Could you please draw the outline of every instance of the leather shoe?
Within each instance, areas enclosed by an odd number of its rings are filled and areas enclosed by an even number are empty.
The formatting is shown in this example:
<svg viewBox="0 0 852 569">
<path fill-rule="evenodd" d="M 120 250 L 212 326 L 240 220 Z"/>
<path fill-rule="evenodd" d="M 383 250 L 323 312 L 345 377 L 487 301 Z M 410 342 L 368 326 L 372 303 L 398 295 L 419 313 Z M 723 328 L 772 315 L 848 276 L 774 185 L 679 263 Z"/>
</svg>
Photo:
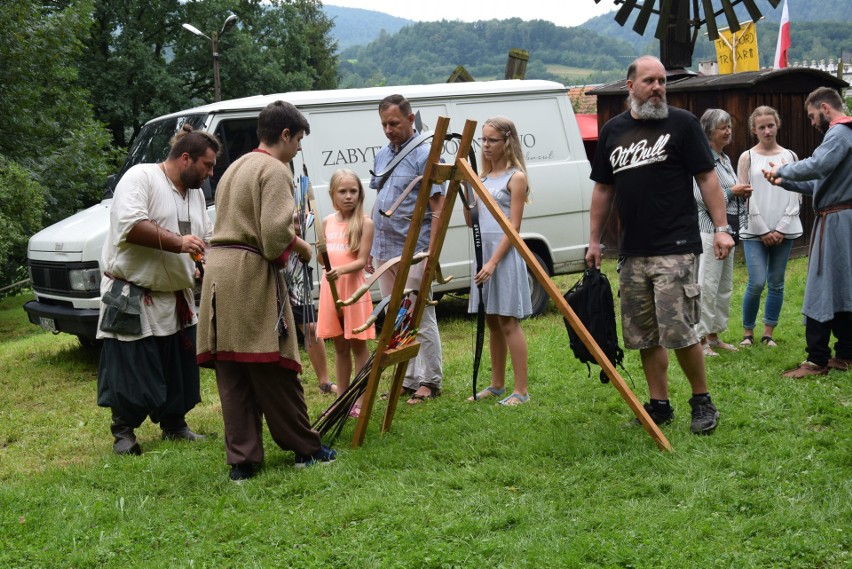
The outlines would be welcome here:
<svg viewBox="0 0 852 569">
<path fill-rule="evenodd" d="M 141 448 L 135 438 L 117 437 L 113 446 L 114 452 L 119 455 L 129 455 L 138 456 L 142 454 Z"/>
<path fill-rule="evenodd" d="M 842 371 L 847 371 L 852 369 L 852 359 L 836 358 L 831 358 L 828 362 L 827 367 L 831 369 Z"/>
<path fill-rule="evenodd" d="M 193 432 L 187 427 L 182 427 L 184 428 L 172 431 L 163 430 L 162 435 L 162 440 L 180 440 L 193 442 L 205 440 L 208 437 Z"/>
<path fill-rule="evenodd" d="M 787 371 L 783 373 L 783 377 L 790 378 L 799 379 L 812 376 L 825 375 L 828 373 L 828 366 L 820 366 L 809 361 L 806 361 L 801 363 L 798 367 Z"/>
<path fill-rule="evenodd" d="M 241 463 L 231 465 L 231 470 L 229 476 L 230 481 L 240 482 L 254 477 L 259 469 L 259 464 L 253 463 Z"/>
<path fill-rule="evenodd" d="M 121 455 L 132 455 L 137 456 L 142 454 L 141 448 L 137 441 L 133 428 L 121 425 L 112 425 L 111 430 L 114 437 L 114 442 L 113 449 L 116 454 Z"/>
</svg>

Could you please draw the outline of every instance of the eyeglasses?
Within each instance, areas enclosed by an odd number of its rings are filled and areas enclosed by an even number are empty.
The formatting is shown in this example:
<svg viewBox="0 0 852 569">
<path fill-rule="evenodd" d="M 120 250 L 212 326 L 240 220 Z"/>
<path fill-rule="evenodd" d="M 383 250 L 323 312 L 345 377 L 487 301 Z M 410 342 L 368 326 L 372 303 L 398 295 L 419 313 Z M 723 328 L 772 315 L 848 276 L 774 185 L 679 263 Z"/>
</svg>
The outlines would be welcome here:
<svg viewBox="0 0 852 569">
<path fill-rule="evenodd" d="M 499 143 L 503 142 L 506 140 L 503 138 L 494 138 L 482 137 L 481 139 L 480 137 L 480 141 L 484 146 L 484 144 L 495 145 Z"/>
<path fill-rule="evenodd" d="M 727 125 L 725 125 L 717 127 L 717 130 L 721 131 L 725 131 L 732 130 L 732 126 L 729 124 Z"/>
</svg>

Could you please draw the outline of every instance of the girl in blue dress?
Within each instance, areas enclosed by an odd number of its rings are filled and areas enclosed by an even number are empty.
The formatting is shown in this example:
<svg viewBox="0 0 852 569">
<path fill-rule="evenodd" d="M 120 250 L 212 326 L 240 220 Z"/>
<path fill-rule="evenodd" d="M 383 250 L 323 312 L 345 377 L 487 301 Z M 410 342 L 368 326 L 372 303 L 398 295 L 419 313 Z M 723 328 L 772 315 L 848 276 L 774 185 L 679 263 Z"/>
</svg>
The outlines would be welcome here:
<svg viewBox="0 0 852 569">
<path fill-rule="evenodd" d="M 506 392 L 505 383 L 507 355 L 511 356 L 514 374 L 514 391 L 507 397 L 500 400 L 500 404 L 510 406 L 526 403 L 529 399 L 528 389 L 527 342 L 519 321 L 532 313 L 530 292 L 525 263 L 493 216 L 481 202 L 476 203 L 483 244 L 483 266 L 476 274 L 471 285 L 469 312 L 476 313 L 479 301 L 479 284 L 483 286 L 482 291 L 488 328 L 492 373 L 490 385 L 477 394 L 476 400 L 501 396 Z M 482 127 L 481 150 L 481 173 L 483 183 L 516 231 L 520 231 L 524 208 L 529 196 L 525 162 L 516 128 L 512 121 L 504 117 L 495 117 L 486 120 Z"/>
</svg>

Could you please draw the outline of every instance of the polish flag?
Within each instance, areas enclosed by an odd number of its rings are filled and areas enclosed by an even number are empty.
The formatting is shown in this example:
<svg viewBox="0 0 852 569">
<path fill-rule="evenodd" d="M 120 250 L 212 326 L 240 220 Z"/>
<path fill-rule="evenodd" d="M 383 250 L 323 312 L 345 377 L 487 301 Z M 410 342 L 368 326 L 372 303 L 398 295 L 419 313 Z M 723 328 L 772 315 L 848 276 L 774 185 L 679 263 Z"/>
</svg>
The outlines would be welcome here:
<svg viewBox="0 0 852 569">
<path fill-rule="evenodd" d="M 788 52 L 791 44 L 790 37 L 790 24 L 788 11 L 787 0 L 785 0 L 783 8 L 776 48 L 775 56 L 773 66 L 776 69 L 786 68 L 788 65 Z"/>
</svg>

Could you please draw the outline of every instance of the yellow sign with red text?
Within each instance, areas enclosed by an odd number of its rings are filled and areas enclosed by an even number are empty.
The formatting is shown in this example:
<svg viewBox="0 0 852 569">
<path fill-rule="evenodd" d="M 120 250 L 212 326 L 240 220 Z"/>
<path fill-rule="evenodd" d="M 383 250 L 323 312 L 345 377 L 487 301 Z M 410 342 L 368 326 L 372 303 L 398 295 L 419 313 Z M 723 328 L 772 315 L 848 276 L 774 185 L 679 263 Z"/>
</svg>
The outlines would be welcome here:
<svg viewBox="0 0 852 569">
<path fill-rule="evenodd" d="M 752 21 L 743 23 L 738 32 L 732 34 L 728 28 L 719 30 L 720 37 L 715 42 L 719 74 L 728 74 L 747 71 L 755 71 L 760 70 L 756 26 Z"/>
</svg>

